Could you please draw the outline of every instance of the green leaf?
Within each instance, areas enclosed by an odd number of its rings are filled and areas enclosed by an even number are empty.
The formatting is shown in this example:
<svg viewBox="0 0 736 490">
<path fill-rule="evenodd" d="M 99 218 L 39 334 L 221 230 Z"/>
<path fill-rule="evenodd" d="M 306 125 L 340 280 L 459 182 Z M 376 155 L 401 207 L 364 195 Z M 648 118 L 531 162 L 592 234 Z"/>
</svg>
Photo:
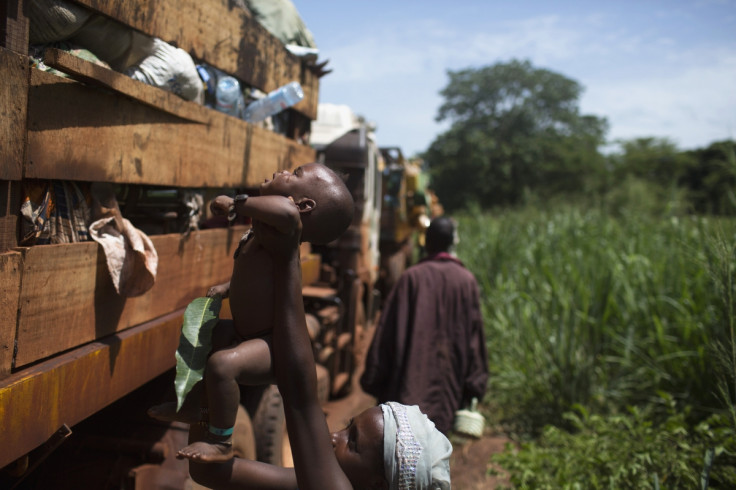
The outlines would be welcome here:
<svg viewBox="0 0 736 490">
<path fill-rule="evenodd" d="M 194 300 L 188 305 L 185 311 L 179 345 L 175 355 L 177 364 L 176 368 L 175 389 L 177 397 L 177 411 L 181 409 L 187 395 L 195 384 L 202 380 L 207 358 L 212 346 L 212 331 L 217 323 L 222 301 L 221 295 L 217 295 L 213 297 L 201 297 Z"/>
</svg>

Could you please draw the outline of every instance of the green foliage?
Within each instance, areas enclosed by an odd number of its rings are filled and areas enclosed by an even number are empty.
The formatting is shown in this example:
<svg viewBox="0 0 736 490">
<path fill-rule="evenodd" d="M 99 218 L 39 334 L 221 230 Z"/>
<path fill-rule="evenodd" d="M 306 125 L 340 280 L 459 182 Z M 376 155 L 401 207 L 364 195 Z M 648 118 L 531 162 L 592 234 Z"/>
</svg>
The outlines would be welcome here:
<svg viewBox="0 0 736 490">
<path fill-rule="evenodd" d="M 489 344 L 490 383 L 489 398 L 498 417 L 523 433 L 534 433 L 546 424 L 566 425 L 562 414 L 578 403 L 598 413 L 614 412 L 648 403 L 660 391 L 672 393 L 681 404 L 698 407 L 698 414 L 724 407 L 719 398 L 719 365 L 712 351 L 718 344 L 731 345 L 728 327 L 732 314 L 722 307 L 721 291 L 715 287 L 708 269 L 716 250 L 706 245 L 718 229 L 733 244 L 736 236 L 736 222 L 692 217 L 685 218 L 651 219 L 633 211 L 616 219 L 594 208 L 583 211 L 569 208 L 537 210 L 527 208 L 494 217 L 473 212 L 460 216 L 458 255 L 476 275 L 482 288 L 484 316 Z M 736 256 L 726 258 L 733 268 Z"/>
<path fill-rule="evenodd" d="M 606 200 L 613 212 L 620 212 L 624 206 L 620 205 L 622 200 L 633 193 L 635 198 L 649 201 L 652 211 L 671 213 L 695 212 L 703 214 L 730 215 L 736 214 L 736 141 L 725 141 L 713 143 L 706 148 L 690 151 L 680 151 L 668 139 L 650 138 L 639 138 L 620 142 L 620 151 L 607 157 L 607 170 L 599 184 L 599 193 L 607 192 Z M 645 186 L 649 195 L 645 196 L 637 191 Z"/>
<path fill-rule="evenodd" d="M 712 252 L 708 254 L 708 270 L 714 285 L 721 299 L 720 305 L 722 309 L 724 317 L 728 319 L 725 326 L 727 331 L 726 338 L 715 342 L 713 349 L 713 355 L 717 368 L 717 391 L 730 416 L 732 426 L 736 431 L 736 281 L 736 242 L 723 233 L 717 233 L 706 242 L 705 246 Z"/>
<path fill-rule="evenodd" d="M 177 362 L 176 366 L 175 389 L 177 397 L 177 411 L 181 408 L 187 395 L 194 385 L 202 380 L 207 358 L 212 346 L 212 332 L 218 320 L 222 299 L 220 295 L 212 297 L 201 297 L 194 300 L 188 305 L 185 311 L 179 345 L 175 355 Z"/>
<path fill-rule="evenodd" d="M 677 149 L 676 145 L 666 138 L 636 138 L 619 142 L 622 149 L 620 153 L 612 155 L 609 159 L 613 176 L 617 180 L 627 177 L 633 177 L 655 183 L 665 188 L 677 185 L 683 177 L 689 166 L 693 164 L 693 157 Z"/>
<path fill-rule="evenodd" d="M 627 175 L 619 180 L 617 184 L 602 197 L 600 201 L 609 214 L 621 218 L 632 213 L 643 213 L 648 216 L 656 216 L 662 218 L 685 216 L 690 206 L 685 190 L 674 186 L 664 187 L 658 183 Z"/>
<path fill-rule="evenodd" d="M 544 202 L 557 197 L 585 196 L 589 199 L 598 199 L 606 193 L 614 212 L 619 212 L 625 196 L 643 185 L 652 192 L 651 201 L 668 213 L 691 212 L 727 215 L 736 214 L 736 141 L 715 142 L 706 148 L 682 152 L 667 138 L 644 137 L 618 141 L 619 151 L 604 157 L 600 152 L 607 130 L 606 119 L 580 113 L 578 103 L 583 89 L 579 83 L 558 73 L 533 66 L 527 61 L 512 60 L 484 67 L 448 72 L 448 83 L 441 93 L 445 100 L 437 112 L 437 121 L 450 121 L 450 128 L 436 138 L 422 155 L 429 169 L 435 191 L 447 210 L 454 211 L 466 208 L 473 201 L 486 208 L 529 204 L 530 198 Z"/>
<path fill-rule="evenodd" d="M 449 82 L 441 93 L 446 100 L 439 109 L 437 119 L 452 121 L 451 129 L 437 137 L 423 156 L 431 171 L 433 187 L 447 209 L 463 208 L 470 199 L 486 207 L 521 203 L 529 191 L 547 196 L 562 193 L 587 191 L 589 177 L 603 171 L 603 157 L 597 152 L 606 131 L 606 120 L 579 114 L 578 101 L 583 88 L 576 82 L 552 71 L 533 67 L 528 61 L 514 60 L 482 68 L 448 72 Z"/>
<path fill-rule="evenodd" d="M 564 415 L 572 428 L 571 432 L 549 425 L 538 440 L 523 444 L 518 450 L 511 446 L 505 452 L 495 456 L 494 460 L 510 471 L 512 484 L 521 489 L 618 489 L 733 488 L 736 483 L 736 434 L 722 416 L 714 416 L 692 427 L 688 422 L 685 412 L 676 410 L 672 399 L 665 396 L 662 400 L 667 406 L 668 414 L 662 423 L 653 423 L 651 413 L 632 407 L 626 413 L 608 416 L 592 415 L 580 407 Z"/>
<path fill-rule="evenodd" d="M 701 213 L 724 214 L 732 215 L 736 213 L 736 141 L 732 140 L 712 143 L 709 147 L 686 153 L 692 160 L 682 180 L 682 186 L 689 191 L 694 209 Z"/>
</svg>

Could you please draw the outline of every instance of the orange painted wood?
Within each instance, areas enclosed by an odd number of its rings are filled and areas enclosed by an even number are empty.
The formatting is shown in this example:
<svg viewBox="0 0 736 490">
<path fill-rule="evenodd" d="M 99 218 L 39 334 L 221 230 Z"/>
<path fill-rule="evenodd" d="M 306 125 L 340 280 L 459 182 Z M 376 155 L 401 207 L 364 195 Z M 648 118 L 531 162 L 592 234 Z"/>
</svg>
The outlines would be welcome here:
<svg viewBox="0 0 736 490">
<path fill-rule="evenodd" d="M 0 446 L 0 468 L 39 446 L 65 423 L 69 428 L 176 365 L 174 354 L 178 344 L 184 310 L 178 310 L 156 320 L 89 344 L 35 365 L 0 381 L 0 432 L 3 442 Z"/>
</svg>

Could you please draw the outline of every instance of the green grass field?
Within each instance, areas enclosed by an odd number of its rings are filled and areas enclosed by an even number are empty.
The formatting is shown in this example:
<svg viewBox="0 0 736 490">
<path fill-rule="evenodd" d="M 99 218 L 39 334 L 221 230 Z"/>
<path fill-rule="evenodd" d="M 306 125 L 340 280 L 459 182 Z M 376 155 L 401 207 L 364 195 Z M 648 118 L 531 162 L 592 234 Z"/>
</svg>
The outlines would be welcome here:
<svg viewBox="0 0 736 490">
<path fill-rule="evenodd" d="M 562 207 L 554 209 L 527 209 L 494 213 L 469 212 L 460 216 L 458 254 L 480 282 L 491 375 L 485 406 L 490 419 L 518 436 L 542 445 L 550 426 L 580 436 L 596 422 L 595 434 L 606 433 L 600 424 L 650 424 L 654 435 L 677 426 L 695 441 L 695 428 L 716 413 L 733 444 L 736 350 L 734 341 L 736 250 L 736 220 L 695 217 L 655 217 L 626 212 L 615 217 L 595 208 Z M 636 476 L 636 488 L 645 481 L 657 488 L 664 469 L 647 469 Z M 699 477 L 706 447 L 692 447 L 698 465 L 687 463 L 684 472 Z M 601 487 L 586 480 L 581 488 L 607 488 L 618 480 L 602 479 Z M 718 461 L 730 458 L 727 448 L 720 451 Z M 577 450 L 588 453 L 592 450 L 584 445 Z"/>
</svg>

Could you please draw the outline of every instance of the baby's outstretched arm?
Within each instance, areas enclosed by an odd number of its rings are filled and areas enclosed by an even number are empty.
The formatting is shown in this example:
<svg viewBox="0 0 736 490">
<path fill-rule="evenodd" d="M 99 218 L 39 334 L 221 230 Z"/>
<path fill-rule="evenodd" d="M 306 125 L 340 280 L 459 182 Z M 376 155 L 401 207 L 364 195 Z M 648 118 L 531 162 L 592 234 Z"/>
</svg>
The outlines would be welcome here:
<svg viewBox="0 0 736 490">
<path fill-rule="evenodd" d="M 285 234 L 291 233 L 295 225 L 295 215 L 298 219 L 298 210 L 292 198 L 277 195 L 257 196 L 249 197 L 235 201 L 232 197 L 222 195 L 215 198 L 210 205 L 211 210 L 213 214 L 222 216 L 234 211 L 237 215 L 246 216 L 266 224 Z"/>
</svg>

